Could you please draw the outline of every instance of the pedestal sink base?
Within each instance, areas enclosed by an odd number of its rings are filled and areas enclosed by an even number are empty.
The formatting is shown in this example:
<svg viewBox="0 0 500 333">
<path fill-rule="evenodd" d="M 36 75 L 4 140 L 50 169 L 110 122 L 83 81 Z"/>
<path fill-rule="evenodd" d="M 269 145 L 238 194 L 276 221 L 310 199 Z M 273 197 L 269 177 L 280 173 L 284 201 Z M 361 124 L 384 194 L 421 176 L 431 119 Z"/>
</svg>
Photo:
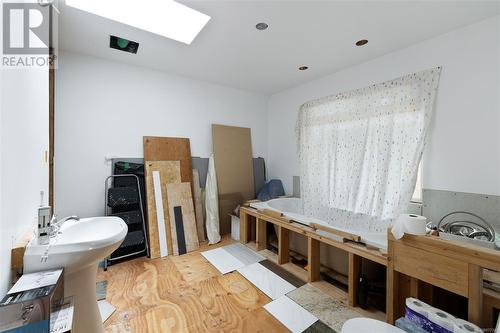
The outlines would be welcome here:
<svg viewBox="0 0 500 333">
<path fill-rule="evenodd" d="M 115 251 L 123 241 L 127 233 L 128 229 L 124 221 L 117 217 L 95 217 L 67 221 L 60 227 L 58 233 L 52 236 L 49 244 L 40 244 L 37 239 L 30 241 L 24 254 L 24 272 L 27 273 L 55 269 L 64 268 L 65 290 L 65 296 L 74 296 L 74 308 L 73 333 L 103 333 L 103 326 L 97 302 L 96 289 L 96 278 L 98 262 Z"/>
<path fill-rule="evenodd" d="M 73 296 L 74 302 L 73 333 L 100 333 L 104 332 L 102 321 L 98 306 L 96 292 L 96 277 L 98 264 L 96 263 L 81 270 L 64 275 L 65 283 L 65 296 Z"/>
</svg>

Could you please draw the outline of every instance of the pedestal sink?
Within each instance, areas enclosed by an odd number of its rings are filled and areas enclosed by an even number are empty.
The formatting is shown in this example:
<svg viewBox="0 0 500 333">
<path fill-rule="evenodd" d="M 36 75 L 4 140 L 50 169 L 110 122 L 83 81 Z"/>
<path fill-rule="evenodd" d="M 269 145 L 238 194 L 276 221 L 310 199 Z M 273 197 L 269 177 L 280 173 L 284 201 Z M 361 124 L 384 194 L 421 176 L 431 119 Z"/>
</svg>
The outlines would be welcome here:
<svg viewBox="0 0 500 333">
<path fill-rule="evenodd" d="M 58 268 L 64 268 L 65 296 L 74 296 L 74 316 L 72 333 L 98 333 L 103 332 L 103 326 L 96 299 L 96 276 L 98 263 L 117 249 L 124 239 L 127 233 L 127 226 L 122 219 L 115 217 L 97 217 L 68 221 L 62 225 L 57 235 L 51 238 L 48 245 L 39 245 L 37 239 L 32 240 L 27 246 L 24 257 L 24 272 L 27 273 Z"/>
</svg>

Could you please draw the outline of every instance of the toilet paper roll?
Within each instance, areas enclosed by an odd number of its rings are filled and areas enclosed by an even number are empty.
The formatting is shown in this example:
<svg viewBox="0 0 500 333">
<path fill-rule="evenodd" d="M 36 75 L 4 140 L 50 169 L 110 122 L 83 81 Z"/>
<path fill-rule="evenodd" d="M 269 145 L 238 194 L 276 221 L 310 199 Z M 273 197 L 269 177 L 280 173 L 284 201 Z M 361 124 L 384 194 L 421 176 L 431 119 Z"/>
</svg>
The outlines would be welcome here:
<svg viewBox="0 0 500 333">
<path fill-rule="evenodd" d="M 435 324 L 451 332 L 454 332 L 457 326 L 456 322 L 456 318 L 450 314 L 444 311 L 437 309 L 431 307 L 429 310 L 429 315 L 428 319 Z"/>
<path fill-rule="evenodd" d="M 427 218 L 423 216 L 412 214 L 401 214 L 399 218 L 399 219 L 404 226 L 404 229 L 405 233 L 416 235 L 424 235 L 426 234 L 426 230 Z"/>
<path fill-rule="evenodd" d="M 459 318 L 455 318 L 456 327 L 455 328 L 454 333 L 481 333 L 483 332 L 480 327 L 476 325 L 465 320 Z"/>
<path fill-rule="evenodd" d="M 406 307 L 419 314 L 426 318 L 429 318 L 429 313 L 432 308 L 432 307 L 416 298 L 407 298 L 406 301 Z"/>
</svg>

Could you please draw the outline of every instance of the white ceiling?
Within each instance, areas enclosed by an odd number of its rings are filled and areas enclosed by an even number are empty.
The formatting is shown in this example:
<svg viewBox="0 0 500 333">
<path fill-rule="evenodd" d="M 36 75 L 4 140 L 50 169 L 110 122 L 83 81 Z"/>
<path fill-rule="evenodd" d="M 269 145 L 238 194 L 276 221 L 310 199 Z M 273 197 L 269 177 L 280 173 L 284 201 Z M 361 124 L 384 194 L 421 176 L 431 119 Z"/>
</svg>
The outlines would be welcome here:
<svg viewBox="0 0 500 333">
<path fill-rule="evenodd" d="M 188 45 L 65 6 L 61 0 L 59 37 L 60 49 L 81 53 L 130 64 L 137 65 L 242 89 L 271 94 L 408 46 L 500 13 L 498 1 L 302 1 L 179 1 L 211 16 L 211 20 L 192 43 Z M 109 34 L 140 42 L 138 54 L 129 54 L 109 48 Z M 267 22 L 270 28 L 265 31 L 257 31 L 254 25 L 259 22 Z M 360 39 L 368 39 L 370 43 L 363 47 L 357 47 L 353 44 Z M 301 65 L 309 65 L 309 70 L 301 72 L 296 69 Z"/>
</svg>

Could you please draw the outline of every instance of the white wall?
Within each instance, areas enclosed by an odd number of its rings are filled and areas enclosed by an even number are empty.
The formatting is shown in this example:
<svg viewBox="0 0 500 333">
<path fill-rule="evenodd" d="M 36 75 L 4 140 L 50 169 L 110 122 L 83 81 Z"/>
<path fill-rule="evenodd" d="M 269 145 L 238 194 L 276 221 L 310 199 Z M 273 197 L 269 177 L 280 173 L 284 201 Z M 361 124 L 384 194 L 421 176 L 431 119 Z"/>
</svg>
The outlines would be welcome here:
<svg viewBox="0 0 500 333">
<path fill-rule="evenodd" d="M 437 66 L 443 66 L 434 120 L 423 163 L 423 188 L 500 195 L 500 82 L 500 15 L 478 23 L 417 44 L 413 46 L 381 57 L 274 95 L 270 98 L 268 120 L 268 154 L 267 163 L 269 176 L 283 179 L 287 193 L 292 193 L 292 176 L 299 175 L 299 167 L 296 155 L 296 140 L 294 129 L 299 106 L 306 101 L 392 79 L 410 73 Z"/>
<path fill-rule="evenodd" d="M 0 298 L 4 294 L 7 289 L 9 282 L 9 268 L 8 255 L 7 240 L 3 232 L 0 235 Z M 3 217 L 3 198 L 2 194 L 3 182 L 3 156 L 2 152 L 3 148 L 2 142 L 3 130 L 3 70 L 0 69 L 0 228 L 3 228 L 5 223 Z M 0 25 L 0 42 L 3 46 L 3 28 L 1 23 Z M 0 8 L 0 16 L 3 17 L 3 8 Z"/>
<path fill-rule="evenodd" d="M 267 97 L 256 94 L 155 71 L 77 54 L 60 52 L 56 82 L 55 185 L 55 200 L 56 212 L 60 217 L 75 214 L 82 216 L 102 215 L 104 208 L 104 181 L 110 172 L 110 165 L 105 163 L 104 156 L 131 157 L 143 157 L 142 136 L 190 137 L 192 156 L 208 157 L 212 150 L 211 123 L 250 127 L 252 131 L 253 155 L 266 157 L 267 153 L 267 131 L 266 127 Z"/>
<path fill-rule="evenodd" d="M 48 200 L 48 165 L 45 160 L 45 153 L 48 149 L 48 69 L 10 69 L 0 70 L 2 83 L 1 94 L 0 143 L 1 147 L 0 162 L 0 181 L 1 185 L 0 198 L 0 298 L 8 290 L 10 281 L 10 250 L 14 244 L 36 225 L 37 209 L 40 204 L 40 191 L 45 191 L 45 200 Z"/>
<path fill-rule="evenodd" d="M 48 148 L 48 69 L 37 69 L 22 70 L 14 69 L 4 70 L 0 68 L 0 299 L 10 287 L 11 279 L 11 260 L 10 255 L 12 246 L 34 226 L 40 201 L 39 191 L 43 190 L 48 196 L 48 166 L 44 158 L 45 152 Z M 2 45 L 3 27 L 0 23 L 0 45 Z M 0 5 L 0 17 L 3 17 L 2 9 Z"/>
</svg>

